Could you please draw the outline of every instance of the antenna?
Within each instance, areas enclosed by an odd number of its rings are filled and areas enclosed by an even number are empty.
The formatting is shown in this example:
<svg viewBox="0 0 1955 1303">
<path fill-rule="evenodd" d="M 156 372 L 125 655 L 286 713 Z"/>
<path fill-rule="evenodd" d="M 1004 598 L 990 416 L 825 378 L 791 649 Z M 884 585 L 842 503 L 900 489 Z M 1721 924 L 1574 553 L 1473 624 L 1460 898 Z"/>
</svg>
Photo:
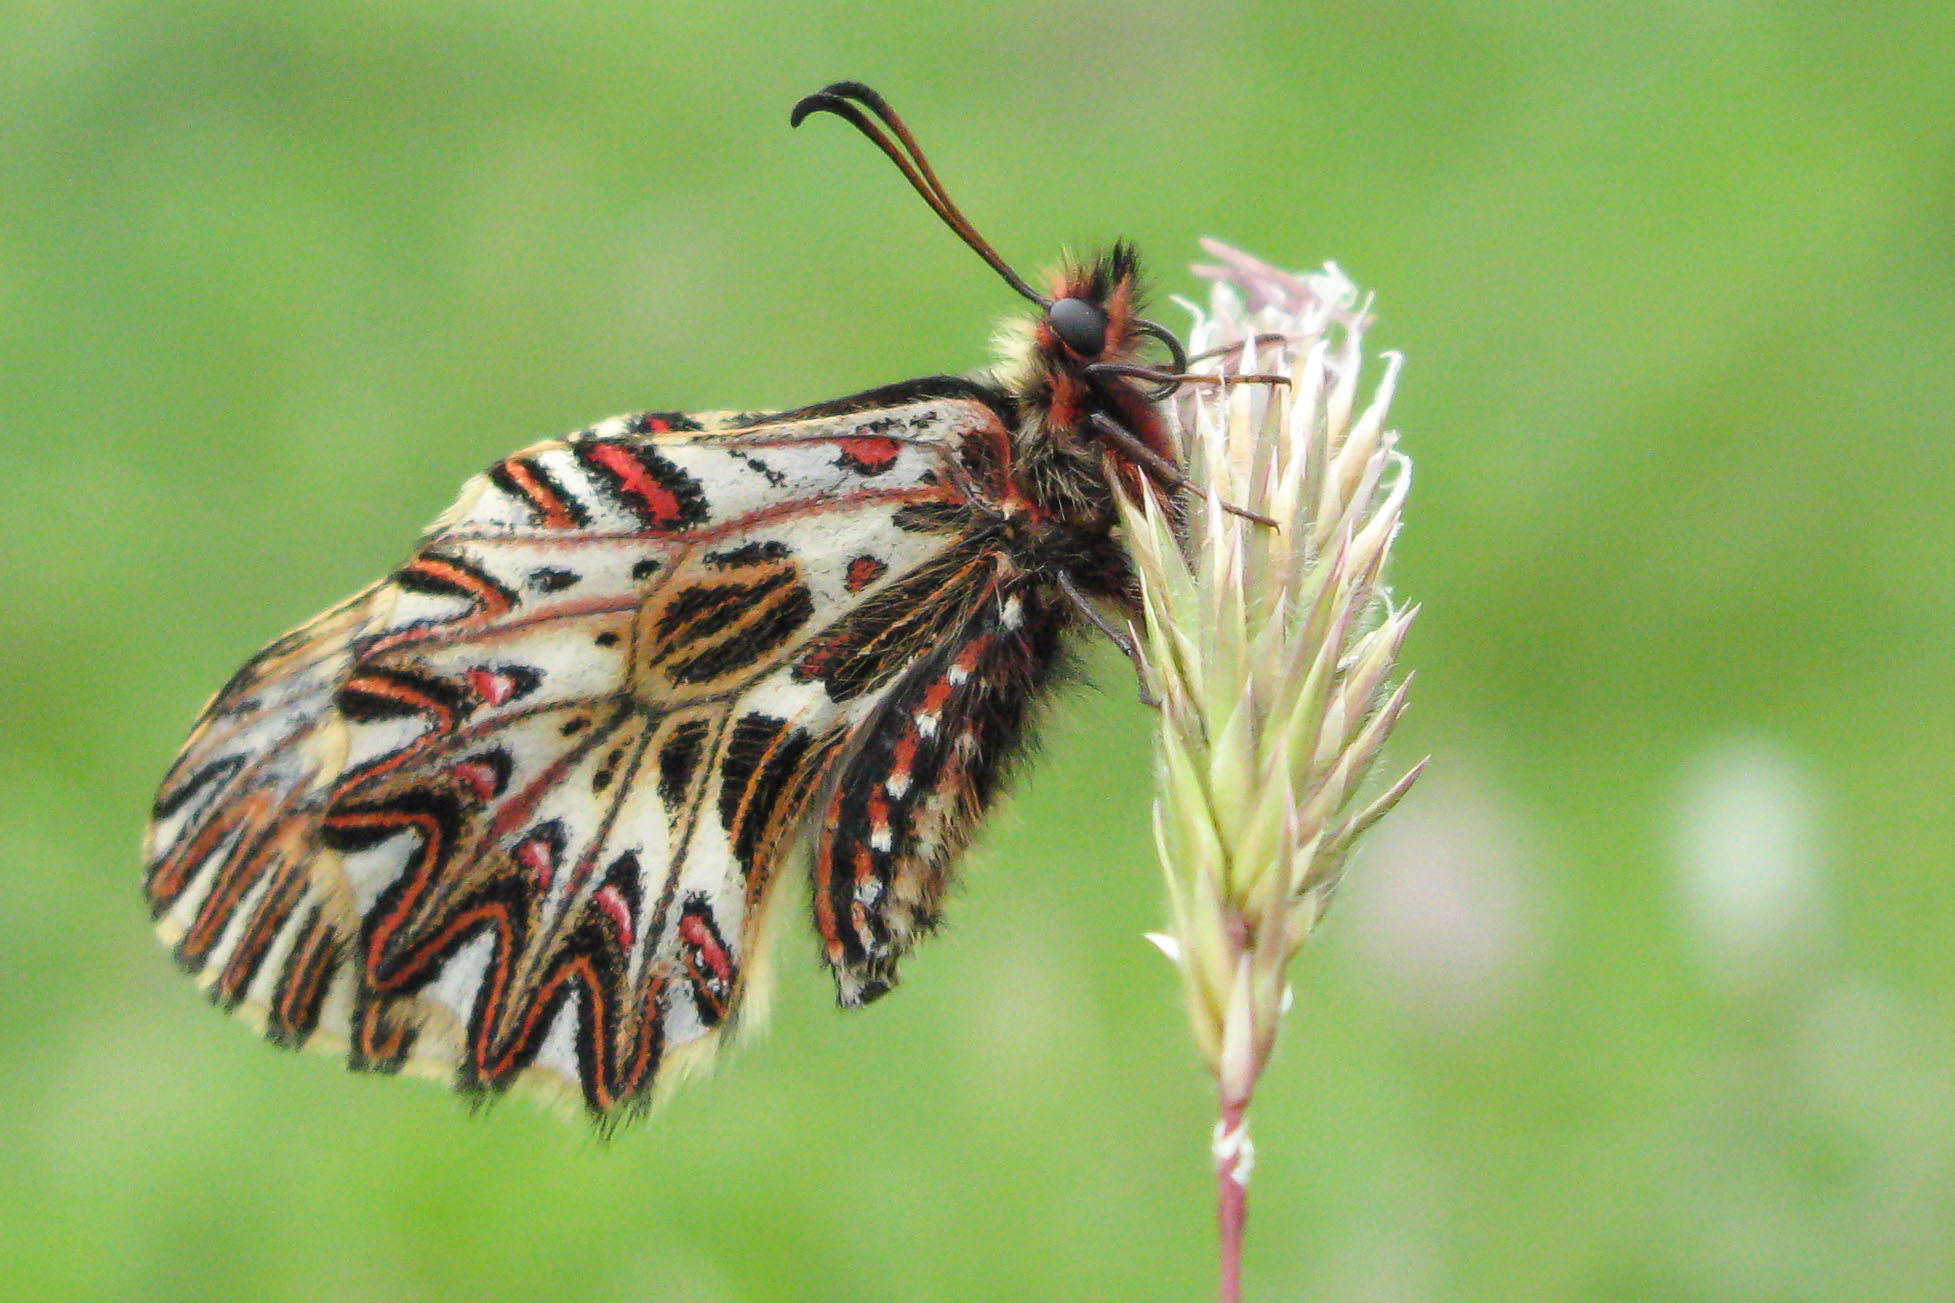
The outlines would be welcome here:
<svg viewBox="0 0 1955 1303">
<path fill-rule="evenodd" d="M 1050 307 L 1051 299 L 1035 291 L 1009 266 L 950 199 L 911 132 L 880 94 L 860 82 L 840 81 L 800 100 L 791 112 L 790 125 L 797 128 L 811 113 L 826 112 L 844 118 L 881 150 L 943 222 L 998 273 L 1013 290 L 1042 307 Z M 863 111 L 863 107 L 894 134 L 895 140 Z"/>
</svg>

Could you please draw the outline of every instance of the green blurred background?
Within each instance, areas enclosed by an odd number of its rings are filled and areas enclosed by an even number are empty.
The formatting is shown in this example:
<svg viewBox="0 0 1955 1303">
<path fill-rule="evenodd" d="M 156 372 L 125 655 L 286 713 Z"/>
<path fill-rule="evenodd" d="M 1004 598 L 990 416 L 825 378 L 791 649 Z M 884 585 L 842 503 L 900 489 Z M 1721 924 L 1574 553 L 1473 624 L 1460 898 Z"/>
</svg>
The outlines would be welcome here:
<svg viewBox="0 0 1955 1303">
<path fill-rule="evenodd" d="M 1955 1297 L 1955 968 L 1949 963 L 1955 616 L 1951 335 L 1955 333 L 1955 8 L 1941 3 L 1371 4 L 549 7 L 507 3 L 71 4 L 0 6 L 0 405 L 7 442 L 0 943 L 0 1289 L 28 1299 L 1197 1299 L 1211 1294 L 1210 1106 L 1167 968 L 1139 937 L 1163 912 L 1146 830 L 1146 719 L 1115 656 L 1052 713 L 1045 753 L 969 862 L 949 932 L 913 960 L 896 997 L 845 1016 L 797 931 L 771 1033 L 610 1146 L 519 1102 L 476 1117 L 442 1091 L 275 1051 L 201 1003 L 148 936 L 134 849 L 148 796 L 203 698 L 260 642 L 388 568 L 465 476 L 512 448 L 626 408 L 788 405 L 986 360 L 992 322 L 1015 301 L 840 123 L 787 131 L 789 104 L 833 77 L 869 79 L 905 109 L 959 198 L 1007 256 L 1034 266 L 1066 245 L 1133 236 L 1179 293 L 1196 235 L 1215 234 L 1293 267 L 1333 258 L 1381 297 L 1374 343 L 1408 355 L 1394 418 L 1419 469 L 1397 579 L 1426 609 L 1406 654 L 1420 675 L 1398 756 L 1436 755 L 1427 780 L 1375 840 L 1299 976 L 1298 1011 L 1258 1106 L 1250 1295 L 1263 1300 L 1906 1300 Z"/>
</svg>

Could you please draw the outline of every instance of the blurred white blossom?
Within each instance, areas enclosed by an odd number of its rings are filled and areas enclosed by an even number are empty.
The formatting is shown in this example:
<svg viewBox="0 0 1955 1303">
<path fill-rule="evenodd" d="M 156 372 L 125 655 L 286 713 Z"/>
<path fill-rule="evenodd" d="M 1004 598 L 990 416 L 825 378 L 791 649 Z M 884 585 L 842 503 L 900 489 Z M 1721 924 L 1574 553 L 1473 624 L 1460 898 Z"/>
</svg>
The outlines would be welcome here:
<svg viewBox="0 0 1955 1303">
<path fill-rule="evenodd" d="M 1550 889 L 1560 871 L 1537 830 L 1504 790 L 1482 780 L 1495 766 L 1456 756 L 1443 772 L 1423 780 L 1418 793 L 1377 833 L 1351 886 L 1341 935 L 1364 967 L 1366 984 L 1376 985 L 1438 1035 L 1469 1035 L 1505 1013 L 1549 960 L 1555 921 Z"/>
<path fill-rule="evenodd" d="M 1685 767 L 1677 811 L 1674 871 L 1683 914 L 1707 966 L 1725 982 L 1747 988 L 1773 985 L 1802 968 L 1825 938 L 1828 907 L 1823 876 L 1824 839 L 1817 786 L 1803 765 L 1783 746 L 1761 739 L 1726 739 L 1707 748 Z"/>
</svg>

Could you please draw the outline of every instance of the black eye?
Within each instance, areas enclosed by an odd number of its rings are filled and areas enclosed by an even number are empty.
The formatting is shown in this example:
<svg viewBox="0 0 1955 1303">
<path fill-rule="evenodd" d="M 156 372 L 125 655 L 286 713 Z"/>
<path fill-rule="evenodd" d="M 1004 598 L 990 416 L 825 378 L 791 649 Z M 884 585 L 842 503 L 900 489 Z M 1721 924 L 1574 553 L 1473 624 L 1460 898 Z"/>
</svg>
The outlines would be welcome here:
<svg viewBox="0 0 1955 1303">
<path fill-rule="evenodd" d="M 1084 357 L 1097 357 L 1106 348 L 1107 318 L 1101 306 L 1082 299 L 1068 297 L 1055 302 L 1047 309 L 1047 321 L 1058 336 L 1072 351 Z"/>
</svg>

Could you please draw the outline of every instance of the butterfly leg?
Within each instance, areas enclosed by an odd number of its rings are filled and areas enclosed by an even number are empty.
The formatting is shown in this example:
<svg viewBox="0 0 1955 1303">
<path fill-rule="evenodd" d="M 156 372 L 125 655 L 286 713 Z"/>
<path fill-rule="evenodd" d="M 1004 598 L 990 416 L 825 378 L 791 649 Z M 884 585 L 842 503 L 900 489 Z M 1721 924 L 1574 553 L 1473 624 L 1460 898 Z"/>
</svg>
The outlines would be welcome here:
<svg viewBox="0 0 1955 1303">
<path fill-rule="evenodd" d="M 1199 491 L 1171 462 L 1149 448 L 1118 422 L 1102 413 L 1090 413 L 1089 420 L 1101 434 L 1150 473 L 1163 488 L 1174 491 Z M 1279 528 L 1278 522 L 1269 517 L 1223 501 L 1220 505 L 1223 511 L 1271 528 Z"/>
<path fill-rule="evenodd" d="M 916 668 L 896 687 L 866 729 L 863 742 L 846 762 L 824 814 L 814 864 L 814 913 L 844 1007 L 871 1002 L 896 983 L 896 963 L 917 938 L 935 927 L 955 856 L 966 846 L 1021 747 L 1028 705 L 1054 660 L 1065 611 L 1029 583 L 1010 590 L 991 589 L 961 638 Z"/>
<path fill-rule="evenodd" d="M 1160 702 L 1150 690 L 1146 664 L 1139 648 L 1129 631 L 1118 629 L 1080 589 L 1069 571 L 1061 569 L 1056 572 L 1058 587 L 1069 603 L 1126 655 L 1136 671 L 1140 703 L 1150 708 L 1159 708 Z"/>
</svg>

